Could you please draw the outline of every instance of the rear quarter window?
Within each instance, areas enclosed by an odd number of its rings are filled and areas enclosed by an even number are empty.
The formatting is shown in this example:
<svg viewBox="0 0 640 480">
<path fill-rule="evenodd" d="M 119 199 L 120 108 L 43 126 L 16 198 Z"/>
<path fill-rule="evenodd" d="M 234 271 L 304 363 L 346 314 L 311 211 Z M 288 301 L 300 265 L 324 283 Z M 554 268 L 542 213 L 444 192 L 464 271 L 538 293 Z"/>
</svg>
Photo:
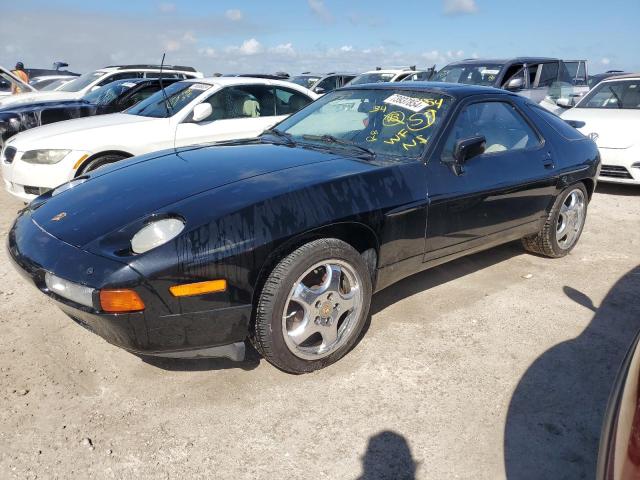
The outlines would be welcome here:
<svg viewBox="0 0 640 480">
<path fill-rule="evenodd" d="M 535 116 L 541 119 L 560 135 L 569 140 L 581 140 L 587 138 L 575 128 L 553 113 L 539 106 L 531 104 L 526 104 L 532 112 L 533 111 Z"/>
</svg>

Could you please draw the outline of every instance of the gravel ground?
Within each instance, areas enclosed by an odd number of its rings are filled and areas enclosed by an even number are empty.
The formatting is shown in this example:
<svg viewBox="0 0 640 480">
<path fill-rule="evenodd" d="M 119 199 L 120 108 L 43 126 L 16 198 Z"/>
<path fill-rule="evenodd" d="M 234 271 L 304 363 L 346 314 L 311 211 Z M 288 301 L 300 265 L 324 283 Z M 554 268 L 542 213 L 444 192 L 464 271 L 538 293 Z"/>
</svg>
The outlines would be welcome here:
<svg viewBox="0 0 640 480">
<path fill-rule="evenodd" d="M 146 362 L 107 343 L 72 322 L 14 271 L 3 248 L 0 261 L 0 478 L 231 478 L 380 479 L 384 478 L 563 479 L 593 478 L 598 438 L 604 407 L 617 368 L 640 323 L 640 189 L 601 185 L 593 198 L 582 239 L 571 256 L 553 261 L 524 253 L 517 243 L 503 246 L 412 276 L 374 296 L 372 320 L 364 338 L 348 356 L 326 370 L 303 376 L 285 375 L 254 355 L 241 364 L 220 360 Z M 0 230 L 3 241 L 20 204 L 0 192 Z"/>
</svg>

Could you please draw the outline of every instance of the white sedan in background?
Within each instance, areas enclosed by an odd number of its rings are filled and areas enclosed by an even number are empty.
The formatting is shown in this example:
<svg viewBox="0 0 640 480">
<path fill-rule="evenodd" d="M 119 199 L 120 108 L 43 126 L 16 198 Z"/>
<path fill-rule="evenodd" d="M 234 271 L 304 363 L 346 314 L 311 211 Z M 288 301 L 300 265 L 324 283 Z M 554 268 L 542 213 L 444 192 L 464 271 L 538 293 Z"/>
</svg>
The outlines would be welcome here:
<svg viewBox="0 0 640 480">
<path fill-rule="evenodd" d="M 210 142 L 254 137 L 316 99 L 318 95 L 301 86 L 283 81 L 241 77 L 217 77 L 204 79 L 187 80 L 174 83 L 124 112 L 59 122 L 25 131 L 11 138 L 0 154 L 5 187 L 10 194 L 26 202 L 47 191 L 79 175 L 125 158 L 164 149 Z"/>
<path fill-rule="evenodd" d="M 562 113 L 561 117 L 566 120 L 585 123 L 576 125 L 581 132 L 595 141 L 600 151 L 602 166 L 599 181 L 606 182 L 632 184 L 640 184 L 640 74 L 630 74 L 605 80 L 592 89 L 575 107 Z"/>
</svg>

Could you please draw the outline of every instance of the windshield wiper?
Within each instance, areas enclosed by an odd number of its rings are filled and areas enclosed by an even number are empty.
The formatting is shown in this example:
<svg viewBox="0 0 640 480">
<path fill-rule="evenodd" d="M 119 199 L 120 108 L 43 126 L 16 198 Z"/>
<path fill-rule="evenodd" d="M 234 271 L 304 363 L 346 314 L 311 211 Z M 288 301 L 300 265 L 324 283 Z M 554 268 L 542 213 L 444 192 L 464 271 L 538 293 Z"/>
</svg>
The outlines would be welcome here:
<svg viewBox="0 0 640 480">
<path fill-rule="evenodd" d="M 368 148 L 347 140 L 341 139 L 328 134 L 320 135 L 308 135 L 308 134 L 301 137 L 306 140 L 318 141 L 322 141 L 327 143 L 331 143 L 339 145 L 357 149 L 367 154 L 368 156 L 375 157 L 376 153 L 372 150 Z"/>
<path fill-rule="evenodd" d="M 288 145 L 296 145 L 296 143 L 293 139 L 291 135 L 291 134 L 284 132 L 276 128 L 272 128 L 265 130 L 262 135 L 269 134 L 280 138 L 285 140 Z"/>
</svg>

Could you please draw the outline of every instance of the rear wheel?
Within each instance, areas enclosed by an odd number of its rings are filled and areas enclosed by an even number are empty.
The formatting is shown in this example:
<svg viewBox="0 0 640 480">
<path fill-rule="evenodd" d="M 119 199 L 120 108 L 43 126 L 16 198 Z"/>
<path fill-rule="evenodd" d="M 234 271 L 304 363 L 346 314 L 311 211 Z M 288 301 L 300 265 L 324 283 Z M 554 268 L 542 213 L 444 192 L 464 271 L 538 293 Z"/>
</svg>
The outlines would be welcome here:
<svg viewBox="0 0 640 480">
<path fill-rule="evenodd" d="M 82 167 L 81 171 L 77 174 L 79 175 L 93 171 L 98 169 L 109 164 L 125 159 L 126 157 L 122 155 L 116 154 L 103 154 L 105 155 L 100 155 L 92 159 Z"/>
<path fill-rule="evenodd" d="M 257 307 L 253 342 L 257 350 L 271 363 L 283 370 L 293 373 L 304 373 L 322 368 L 340 359 L 353 347 L 361 332 L 368 314 L 371 296 L 371 277 L 364 259 L 353 247 L 338 239 L 321 239 L 305 244 L 280 261 L 270 274 L 263 288 Z"/>
<path fill-rule="evenodd" d="M 566 188 L 558 197 L 545 222 L 539 233 L 522 239 L 523 245 L 526 250 L 553 258 L 557 258 L 567 255 L 577 244 L 583 229 L 586 217 L 588 202 L 588 195 L 584 185 L 580 183 Z"/>
</svg>

